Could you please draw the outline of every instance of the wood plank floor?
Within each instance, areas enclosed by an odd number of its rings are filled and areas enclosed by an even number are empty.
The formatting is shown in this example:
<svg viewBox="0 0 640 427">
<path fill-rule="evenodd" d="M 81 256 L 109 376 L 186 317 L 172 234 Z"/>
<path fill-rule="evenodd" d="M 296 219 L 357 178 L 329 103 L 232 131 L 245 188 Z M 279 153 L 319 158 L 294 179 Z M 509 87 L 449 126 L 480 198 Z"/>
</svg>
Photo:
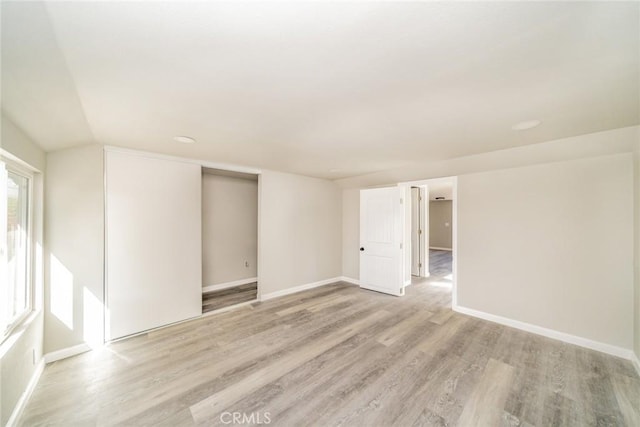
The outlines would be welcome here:
<svg viewBox="0 0 640 427">
<path fill-rule="evenodd" d="M 452 251 L 439 250 L 429 249 L 429 268 L 431 276 L 443 277 L 451 273 L 452 257 Z"/>
<path fill-rule="evenodd" d="M 203 313 L 212 311 L 249 301 L 257 300 L 257 282 L 217 291 L 208 292 L 203 294 L 203 305 L 202 309 Z"/>
<path fill-rule="evenodd" d="M 451 297 L 446 277 L 416 280 L 402 298 L 366 291 L 342 282 L 213 315 L 114 343 L 99 351 L 91 352 L 48 365 L 23 415 L 21 425 L 157 425 L 161 426 L 228 425 L 235 413 L 240 424 L 265 424 L 267 420 L 274 426 L 561 426 L 640 426 L 640 379 L 628 361 L 456 313 L 450 309 Z"/>
</svg>

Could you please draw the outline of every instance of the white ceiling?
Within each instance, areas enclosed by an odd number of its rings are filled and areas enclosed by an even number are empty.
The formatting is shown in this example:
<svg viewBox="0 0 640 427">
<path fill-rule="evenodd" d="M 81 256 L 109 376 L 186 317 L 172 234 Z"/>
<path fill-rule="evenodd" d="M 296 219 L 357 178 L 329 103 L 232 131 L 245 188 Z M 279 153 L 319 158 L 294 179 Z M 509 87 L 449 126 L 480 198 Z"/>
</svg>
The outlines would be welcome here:
<svg viewBox="0 0 640 427">
<path fill-rule="evenodd" d="M 373 2 L 339 3 L 99 2 L 2 2 L 2 107 L 5 113 L 48 151 L 86 143 L 99 143 L 291 172 L 334 179 L 396 167 L 418 161 L 434 161 L 632 125 L 639 124 L 640 2 L 556 3 L 509 2 L 419 3 Z M 511 125 L 529 119 L 542 119 L 543 125 L 525 132 L 512 132 Z M 170 139 L 176 134 L 196 137 L 198 144 L 180 145 Z"/>
</svg>

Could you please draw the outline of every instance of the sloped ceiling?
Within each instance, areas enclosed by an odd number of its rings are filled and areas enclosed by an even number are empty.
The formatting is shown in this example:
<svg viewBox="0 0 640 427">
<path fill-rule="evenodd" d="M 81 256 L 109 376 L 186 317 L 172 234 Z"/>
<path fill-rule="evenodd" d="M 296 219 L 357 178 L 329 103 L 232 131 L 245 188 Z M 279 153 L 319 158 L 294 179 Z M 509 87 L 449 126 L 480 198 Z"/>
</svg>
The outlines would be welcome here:
<svg viewBox="0 0 640 427">
<path fill-rule="evenodd" d="M 98 143 L 285 171 L 332 179 L 374 172 L 420 161 L 434 161 L 639 124 L 640 3 L 535 3 L 531 2 L 457 3 L 187 2 L 2 2 L 2 111 L 48 151 L 81 144 Z M 542 119 L 542 126 L 523 132 L 511 131 L 512 124 L 529 119 Z M 197 138 L 198 144 L 181 145 L 171 140 L 177 134 Z"/>
</svg>

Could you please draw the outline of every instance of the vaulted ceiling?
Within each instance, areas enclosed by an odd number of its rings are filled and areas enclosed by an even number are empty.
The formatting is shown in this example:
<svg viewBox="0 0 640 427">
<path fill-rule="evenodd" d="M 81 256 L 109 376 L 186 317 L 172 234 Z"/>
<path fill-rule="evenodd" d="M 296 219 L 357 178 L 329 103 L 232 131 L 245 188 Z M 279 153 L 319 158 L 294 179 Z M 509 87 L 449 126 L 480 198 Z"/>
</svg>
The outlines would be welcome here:
<svg viewBox="0 0 640 427">
<path fill-rule="evenodd" d="M 333 179 L 396 167 L 418 161 L 435 161 L 631 125 L 640 124 L 640 3 L 430 2 L 325 3 L 321 2 L 144 2 L 2 2 L 2 110 L 47 151 L 83 144 L 99 143 L 265 168 Z M 512 124 L 531 119 L 542 120 L 541 126 L 525 131 L 512 131 Z M 171 140 L 176 134 L 197 138 L 197 144 L 183 145 Z"/>
</svg>

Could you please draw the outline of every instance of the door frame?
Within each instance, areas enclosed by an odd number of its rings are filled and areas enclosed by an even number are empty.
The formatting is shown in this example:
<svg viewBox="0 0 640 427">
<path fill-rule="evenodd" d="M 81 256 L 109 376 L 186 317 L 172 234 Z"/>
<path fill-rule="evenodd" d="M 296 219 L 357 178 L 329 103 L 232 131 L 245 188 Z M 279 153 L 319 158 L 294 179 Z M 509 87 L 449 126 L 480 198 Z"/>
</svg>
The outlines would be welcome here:
<svg viewBox="0 0 640 427">
<path fill-rule="evenodd" d="M 411 186 L 411 215 L 410 219 L 411 223 L 411 251 L 410 255 L 411 269 L 412 276 L 421 277 L 430 277 L 428 258 L 426 255 L 428 252 L 429 230 L 428 226 L 429 222 L 429 213 L 427 208 L 427 204 L 429 196 L 429 192 L 427 186 Z M 413 245 L 414 231 L 413 226 L 414 222 L 412 217 L 417 208 L 419 220 L 418 229 L 423 231 L 417 236 L 418 246 L 418 256 L 419 260 L 418 275 L 413 275 Z M 413 189 L 418 190 L 417 206 L 414 205 L 413 193 Z"/>
<path fill-rule="evenodd" d="M 428 186 L 439 183 L 451 183 L 453 196 L 452 205 L 452 307 L 457 307 L 457 282 L 458 274 L 457 270 L 458 248 L 458 176 L 445 177 L 404 182 L 401 182 L 396 185 L 404 188 L 406 193 L 410 198 L 411 187 L 426 187 L 425 196 L 425 203 L 429 198 Z M 411 223 L 405 220 L 404 241 L 403 250 L 405 277 L 407 270 L 411 278 Z M 411 203 L 404 203 L 405 214 L 405 218 L 411 216 Z M 428 244 L 425 244 L 425 256 L 428 261 Z M 428 218 L 428 210 L 426 207 L 424 217 Z M 428 266 L 426 272 L 431 271 Z M 429 225 L 427 221 L 425 228 Z"/>
</svg>

